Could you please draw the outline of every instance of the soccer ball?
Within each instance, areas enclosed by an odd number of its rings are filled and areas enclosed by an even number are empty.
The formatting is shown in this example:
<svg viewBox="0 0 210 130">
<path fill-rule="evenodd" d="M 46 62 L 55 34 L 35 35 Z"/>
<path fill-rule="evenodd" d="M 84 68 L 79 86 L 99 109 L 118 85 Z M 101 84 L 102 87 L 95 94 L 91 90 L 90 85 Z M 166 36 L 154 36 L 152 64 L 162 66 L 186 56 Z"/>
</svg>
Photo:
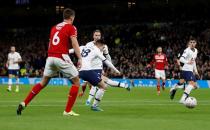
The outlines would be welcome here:
<svg viewBox="0 0 210 130">
<path fill-rule="evenodd" d="M 195 97 L 188 97 L 185 101 L 185 103 L 184 103 L 187 108 L 192 108 L 190 109 L 194 108 L 197 104 L 197 101 Z"/>
</svg>

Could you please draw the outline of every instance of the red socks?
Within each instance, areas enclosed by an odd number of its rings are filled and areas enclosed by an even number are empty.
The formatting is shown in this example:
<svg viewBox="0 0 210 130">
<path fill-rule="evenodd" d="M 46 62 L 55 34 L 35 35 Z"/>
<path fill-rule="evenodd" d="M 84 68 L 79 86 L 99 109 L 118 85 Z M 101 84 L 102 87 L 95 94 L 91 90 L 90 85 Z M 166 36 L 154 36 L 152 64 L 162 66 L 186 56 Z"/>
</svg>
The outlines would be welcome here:
<svg viewBox="0 0 210 130">
<path fill-rule="evenodd" d="M 79 89 L 79 86 L 73 85 L 72 86 L 69 92 L 68 99 L 66 106 L 66 107 L 65 111 L 68 112 L 70 112 L 71 111 L 74 104 L 76 100 Z"/>
<path fill-rule="evenodd" d="M 43 87 L 42 87 L 40 83 L 39 83 L 34 86 L 33 87 L 31 91 L 25 99 L 24 101 L 26 106 L 28 105 L 26 104 L 29 104 L 32 99 L 41 91 Z"/>
<path fill-rule="evenodd" d="M 160 91 L 160 85 L 157 85 L 157 91 Z"/>
</svg>

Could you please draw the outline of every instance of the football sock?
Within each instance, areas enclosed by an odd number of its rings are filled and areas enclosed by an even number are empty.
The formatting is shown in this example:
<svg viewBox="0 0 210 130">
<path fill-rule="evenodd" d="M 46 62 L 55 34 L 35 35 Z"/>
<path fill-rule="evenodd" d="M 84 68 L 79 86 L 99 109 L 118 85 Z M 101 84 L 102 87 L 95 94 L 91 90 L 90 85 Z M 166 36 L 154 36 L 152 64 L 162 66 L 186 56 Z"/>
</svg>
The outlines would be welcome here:
<svg viewBox="0 0 210 130">
<path fill-rule="evenodd" d="M 80 87 L 76 85 L 72 85 L 72 86 L 69 92 L 68 99 L 66 106 L 66 107 L 65 111 L 68 112 L 70 112 L 71 111 L 74 104 L 76 100 L 78 94 L 79 88 Z"/>
<path fill-rule="evenodd" d="M 108 79 L 105 83 L 113 87 L 120 87 L 125 88 L 126 86 L 126 84 L 125 83 L 121 83 L 117 81 L 114 81 L 110 79 Z"/>
<path fill-rule="evenodd" d="M 31 93 L 30 91 L 28 95 L 25 99 L 24 102 L 26 106 L 27 106 L 34 97 L 43 89 L 43 86 L 39 83 L 35 85 L 34 85 L 31 91 Z"/>
<path fill-rule="evenodd" d="M 17 78 L 16 81 L 16 89 L 19 89 L 19 78 Z"/>
<path fill-rule="evenodd" d="M 8 89 L 10 89 L 11 91 L 12 83 L 12 78 L 9 78 L 8 81 Z"/>
<path fill-rule="evenodd" d="M 94 97 L 97 90 L 97 87 L 96 86 L 92 86 L 90 90 L 88 100 L 86 101 L 91 102 L 92 101 Z"/>
<path fill-rule="evenodd" d="M 186 99 L 189 95 L 191 91 L 193 88 L 194 87 L 190 84 L 188 84 L 181 98 L 181 101 L 187 100 Z"/>
<path fill-rule="evenodd" d="M 158 93 L 160 90 L 160 85 L 158 83 L 157 88 Z"/>
<path fill-rule="evenodd" d="M 102 98 L 104 94 L 105 90 L 104 89 L 100 89 L 100 87 L 97 92 L 96 93 L 96 94 L 93 104 L 94 107 L 98 106 L 100 101 L 101 101 Z"/>
<path fill-rule="evenodd" d="M 184 88 L 184 83 L 179 83 L 179 81 L 176 85 L 175 83 L 172 88 L 175 89 L 175 90 Z"/>
</svg>

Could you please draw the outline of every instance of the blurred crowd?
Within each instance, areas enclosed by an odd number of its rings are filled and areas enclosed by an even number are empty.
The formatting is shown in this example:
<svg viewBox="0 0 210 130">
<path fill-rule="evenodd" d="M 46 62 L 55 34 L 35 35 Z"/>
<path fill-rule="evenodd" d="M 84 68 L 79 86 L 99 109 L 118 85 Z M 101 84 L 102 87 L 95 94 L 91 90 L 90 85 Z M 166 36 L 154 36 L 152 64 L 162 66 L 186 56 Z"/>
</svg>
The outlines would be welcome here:
<svg viewBox="0 0 210 130">
<path fill-rule="evenodd" d="M 176 62 L 177 56 L 182 50 L 186 48 L 186 45 L 190 36 L 194 36 L 198 41 L 197 47 L 198 51 L 197 66 L 199 73 L 202 79 L 210 79 L 210 34 L 209 28 L 210 26 L 208 22 L 203 20 L 198 21 L 193 21 L 166 23 L 160 23 L 156 22 L 150 23 L 114 25 L 90 25 L 78 26 L 78 39 L 81 45 L 92 40 L 92 31 L 96 29 L 101 29 L 103 33 L 103 36 L 109 48 L 109 52 L 112 58 L 113 63 L 122 73 L 122 75 L 117 75 L 109 69 L 105 67 L 105 72 L 109 77 L 118 78 L 154 78 L 154 67 L 150 64 L 157 47 L 162 46 L 164 52 L 167 56 L 169 65 L 166 71 L 166 75 L 168 79 L 178 79 L 180 75 L 179 67 Z M 45 62 L 47 55 L 47 50 L 49 38 L 49 28 L 41 29 L 26 28 L 28 29 L 25 29 L 8 30 L 6 34 L 1 34 L 0 39 L 0 75 L 3 76 L 7 75 L 7 71 L 5 65 L 10 46 L 14 44 L 21 55 L 24 62 L 21 65 L 21 76 L 28 77 L 42 77 Z M 76 59 L 72 58 L 74 62 Z"/>
</svg>

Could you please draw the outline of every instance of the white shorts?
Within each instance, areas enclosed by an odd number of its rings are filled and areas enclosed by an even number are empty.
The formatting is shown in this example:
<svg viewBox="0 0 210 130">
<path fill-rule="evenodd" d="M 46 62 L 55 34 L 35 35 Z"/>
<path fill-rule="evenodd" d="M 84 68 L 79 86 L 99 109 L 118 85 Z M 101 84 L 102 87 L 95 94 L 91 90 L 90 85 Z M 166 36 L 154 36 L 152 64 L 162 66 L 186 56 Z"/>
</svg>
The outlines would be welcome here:
<svg viewBox="0 0 210 130">
<path fill-rule="evenodd" d="M 161 70 L 155 69 L 155 78 L 157 78 L 166 79 L 165 72 L 165 70 Z"/>
<path fill-rule="evenodd" d="M 78 76 L 79 73 L 78 73 L 77 69 L 71 61 L 72 60 L 68 61 L 70 60 L 67 61 L 60 58 L 52 57 L 48 57 L 46 61 L 46 63 L 44 71 L 44 76 L 52 77 L 57 75 L 59 71 L 60 72 L 63 73 L 64 77 L 70 78 L 71 79 Z"/>
</svg>

